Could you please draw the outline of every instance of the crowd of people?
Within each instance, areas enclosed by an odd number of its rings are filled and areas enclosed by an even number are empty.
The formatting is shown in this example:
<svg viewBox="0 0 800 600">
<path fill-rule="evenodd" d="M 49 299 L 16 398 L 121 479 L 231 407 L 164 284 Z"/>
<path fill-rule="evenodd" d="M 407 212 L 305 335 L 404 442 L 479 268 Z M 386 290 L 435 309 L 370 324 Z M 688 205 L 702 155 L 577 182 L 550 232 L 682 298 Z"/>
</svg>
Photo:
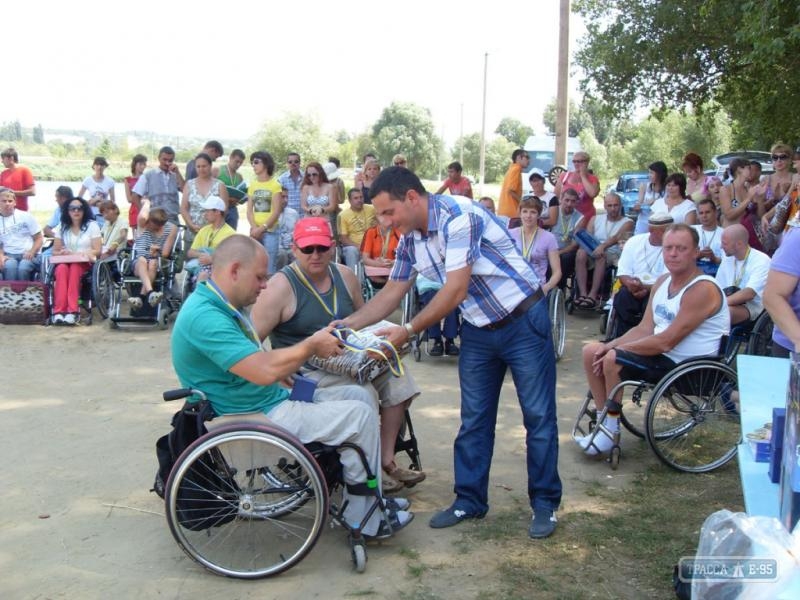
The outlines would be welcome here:
<svg viewBox="0 0 800 600">
<path fill-rule="evenodd" d="M 363 385 L 315 371 L 305 363 L 312 354 L 322 358 L 341 353 L 341 346 L 332 342 L 331 324 L 357 330 L 388 317 L 413 286 L 425 281 L 420 311 L 408 322 L 379 331 L 398 348 L 427 331 L 433 356 L 457 356 L 461 391 L 461 428 L 454 443 L 455 500 L 432 517 L 430 527 L 442 528 L 485 515 L 489 508 L 488 482 L 499 396 L 507 368 L 512 371 L 526 431 L 531 538 L 552 535 L 561 498 L 555 399 L 555 369 L 546 295 L 570 282 L 575 306 L 592 311 L 612 301 L 619 323 L 614 339 L 587 345 L 582 353 L 588 383 L 599 409 L 606 405 L 608 392 L 630 366 L 664 371 L 690 355 L 715 354 L 719 336 L 768 310 L 775 322 L 773 353 L 781 357 L 800 348 L 800 270 L 795 253 L 799 238 L 800 151 L 779 142 L 771 148 L 774 173 L 758 177 L 751 162 L 733 159 L 726 179 L 705 176 L 700 156 L 687 153 L 680 172 L 669 173 L 663 161 L 654 161 L 629 215 L 616 191 L 604 194 L 602 214 L 594 206 L 602 188 L 585 152 L 574 153 L 571 167 L 547 190 L 545 174 L 534 168 L 529 175 L 532 193 L 522 195 L 522 175 L 530 161 L 525 149 L 515 149 L 498 198 L 474 198 L 471 184 L 458 161 L 448 165 L 448 176 L 435 193 L 428 193 L 401 153 L 384 169 L 375 156 L 366 155 L 352 187 L 346 190 L 336 157 L 302 166 L 300 154 L 289 153 L 282 174 L 270 152 L 258 150 L 248 156 L 255 178 L 246 182 L 239 170 L 247 157 L 241 149 L 231 151 L 224 165 L 215 164 L 225 155 L 221 144 L 210 140 L 181 173 L 171 147 L 159 149 L 156 168 L 147 169 L 147 157 L 134 155 L 124 185 L 129 218 L 122 221 L 106 159 L 97 156 L 76 197 L 67 185 L 57 189 L 55 214 L 43 229 L 27 211 L 27 199 L 35 193 L 35 181 L 12 147 L 4 150 L 0 189 L 0 266 L 4 280 L 33 279 L 40 273 L 44 238 L 53 237 L 55 324 L 76 323 L 78 283 L 94 261 L 110 259 L 125 245 L 132 246 L 134 272 L 142 281 L 141 294 L 128 300 L 135 306 L 162 300 L 153 284 L 158 261 L 173 252 L 178 226 L 183 226 L 187 267 L 199 286 L 178 314 L 172 341 L 175 368 L 182 385 L 205 390 L 218 414 L 260 411 L 299 436 L 333 443 L 356 441 L 381 479 L 381 493 L 394 493 L 425 480 L 425 472 L 402 469 L 394 462 L 394 443 L 406 409 L 421 392 L 411 376 L 385 378 Z M 312 409 L 291 401 L 280 383 L 299 370 L 317 383 Z M 393 504 L 390 533 L 412 521 L 409 502 L 399 497 Z M 597 436 L 581 445 L 588 455 L 608 451 L 612 440 Z M 354 484 L 363 477 L 363 469 L 343 454 L 346 479 Z M 366 298 L 354 272 L 364 268 L 375 293 Z M 619 405 L 611 404 L 604 424 L 610 432 L 618 427 Z M 245 205 L 248 235 L 237 234 L 240 205 Z M 379 537 L 385 528 L 377 519 L 364 532 Z M 352 498 L 350 511 L 366 510 L 364 503 Z M 616 284 L 605 285 L 610 267 L 616 270 Z M 262 344 L 269 337 L 271 350 L 265 353 Z"/>
</svg>

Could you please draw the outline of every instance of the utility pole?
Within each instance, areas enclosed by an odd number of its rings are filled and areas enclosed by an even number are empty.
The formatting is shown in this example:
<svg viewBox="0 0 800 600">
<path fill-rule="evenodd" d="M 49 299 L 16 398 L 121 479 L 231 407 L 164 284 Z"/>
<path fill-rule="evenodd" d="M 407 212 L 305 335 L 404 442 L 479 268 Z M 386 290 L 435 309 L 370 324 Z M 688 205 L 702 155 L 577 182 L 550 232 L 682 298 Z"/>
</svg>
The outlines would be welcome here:
<svg viewBox="0 0 800 600">
<path fill-rule="evenodd" d="M 556 127 L 554 164 L 567 166 L 567 142 L 569 131 L 569 94 L 568 90 L 569 76 L 569 24 L 571 8 L 571 0 L 560 0 L 559 31 L 559 48 L 556 107 Z"/>
<path fill-rule="evenodd" d="M 485 53 L 484 72 L 483 99 L 480 145 L 480 164 L 479 169 L 480 175 L 479 196 L 483 196 L 483 188 L 485 176 L 485 135 L 486 113 L 487 82 L 488 62 L 488 53 Z"/>
</svg>

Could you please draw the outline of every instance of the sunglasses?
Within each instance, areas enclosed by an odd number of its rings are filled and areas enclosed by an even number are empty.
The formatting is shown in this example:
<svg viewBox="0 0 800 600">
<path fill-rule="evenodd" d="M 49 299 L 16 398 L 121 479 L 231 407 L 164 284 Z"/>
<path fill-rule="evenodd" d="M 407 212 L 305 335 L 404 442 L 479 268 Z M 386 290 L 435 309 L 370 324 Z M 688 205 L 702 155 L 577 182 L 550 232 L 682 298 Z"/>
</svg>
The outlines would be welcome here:
<svg viewBox="0 0 800 600">
<path fill-rule="evenodd" d="M 394 166 L 403 166 L 407 164 L 406 161 L 397 161 L 399 162 L 394 162 Z"/>
<path fill-rule="evenodd" d="M 68 210 L 71 211 L 82 211 L 84 210 L 82 205 L 69 205 Z"/>
<path fill-rule="evenodd" d="M 319 176 L 319 173 L 315 172 L 309 172 L 306 174 L 310 177 L 314 177 Z"/>
<path fill-rule="evenodd" d="M 254 159 L 252 160 L 251 161 L 251 165 L 259 164 L 263 164 L 262 163 L 261 159 Z"/>
<path fill-rule="evenodd" d="M 588 163 L 588 160 L 586 159 L 573 159 L 573 163 L 575 164 Z"/>
<path fill-rule="evenodd" d="M 314 253 L 321 254 L 328 252 L 332 248 L 329 246 L 314 245 L 300 248 L 299 247 L 300 252 L 306 255 L 310 255 Z"/>
<path fill-rule="evenodd" d="M 778 160 L 786 160 L 790 157 L 786 154 L 774 154 L 770 156 L 773 161 Z"/>
<path fill-rule="evenodd" d="M 298 160 L 288 160 L 287 163 L 290 164 L 300 164 L 300 161 Z"/>
</svg>

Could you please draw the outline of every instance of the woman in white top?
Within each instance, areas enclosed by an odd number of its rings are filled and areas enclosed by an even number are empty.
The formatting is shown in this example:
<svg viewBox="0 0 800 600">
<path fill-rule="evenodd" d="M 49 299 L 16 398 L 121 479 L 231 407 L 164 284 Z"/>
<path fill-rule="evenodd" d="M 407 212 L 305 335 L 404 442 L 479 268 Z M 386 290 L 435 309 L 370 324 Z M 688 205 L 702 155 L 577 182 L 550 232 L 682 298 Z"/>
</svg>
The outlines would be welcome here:
<svg viewBox="0 0 800 600">
<path fill-rule="evenodd" d="M 686 198 L 685 194 L 686 188 L 686 176 L 680 173 L 673 173 L 666 179 L 665 186 L 665 196 L 655 201 L 652 206 L 652 210 L 653 214 L 665 212 L 671 215 L 674 223 L 685 223 L 689 225 L 693 225 L 697 224 L 696 204 L 690 199 Z"/>
<path fill-rule="evenodd" d="M 79 197 L 84 197 L 87 193 L 89 198 L 87 201 L 91 207 L 91 211 L 100 226 L 102 223 L 102 218 L 100 214 L 99 206 L 103 201 L 108 200 L 115 201 L 115 194 L 114 192 L 115 184 L 114 180 L 104 174 L 105 169 L 109 166 L 106 159 L 100 156 L 95 158 L 92 166 L 94 174 L 84 179 L 77 195 Z"/>
<path fill-rule="evenodd" d="M 92 217 L 91 209 L 87 201 L 81 198 L 75 198 L 62 205 L 60 226 L 55 229 L 53 256 L 70 256 L 75 261 L 56 264 L 54 274 L 55 282 L 54 289 L 53 324 L 58 325 L 76 325 L 79 313 L 79 298 L 81 278 L 91 267 L 101 252 L 101 234 L 100 229 Z"/>
<path fill-rule="evenodd" d="M 104 222 L 101 230 L 102 246 L 99 258 L 104 260 L 116 256 L 118 249 L 123 248 L 127 246 L 127 241 L 128 227 L 124 220 L 120 218 L 120 212 L 118 207 L 113 201 L 107 200 L 100 205 L 100 211 L 104 218 Z"/>
<path fill-rule="evenodd" d="M 648 219 L 651 213 L 652 206 L 655 201 L 664 197 L 666 192 L 665 187 L 668 174 L 666 164 L 661 161 L 657 161 L 649 165 L 648 170 L 649 182 L 640 186 L 638 200 L 631 209 L 631 216 L 636 216 L 636 222 L 634 230 L 634 234 L 645 233 L 648 231 Z"/>
</svg>

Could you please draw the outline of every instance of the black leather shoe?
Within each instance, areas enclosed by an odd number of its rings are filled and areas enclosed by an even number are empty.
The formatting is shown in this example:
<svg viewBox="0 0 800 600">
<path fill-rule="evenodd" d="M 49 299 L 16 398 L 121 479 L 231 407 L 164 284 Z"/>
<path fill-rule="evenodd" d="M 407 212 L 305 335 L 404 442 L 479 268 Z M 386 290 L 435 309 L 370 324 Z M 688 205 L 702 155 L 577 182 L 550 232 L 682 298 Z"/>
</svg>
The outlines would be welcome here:
<svg viewBox="0 0 800 600">
<path fill-rule="evenodd" d="M 455 357 L 459 356 L 460 352 L 459 348 L 454 341 L 450 340 L 446 340 L 444 346 L 444 354 L 447 356 L 451 356 Z"/>
<path fill-rule="evenodd" d="M 443 344 L 441 340 L 437 340 L 434 344 L 429 353 L 432 357 L 439 357 L 443 356 L 444 352 L 444 348 Z"/>
</svg>

